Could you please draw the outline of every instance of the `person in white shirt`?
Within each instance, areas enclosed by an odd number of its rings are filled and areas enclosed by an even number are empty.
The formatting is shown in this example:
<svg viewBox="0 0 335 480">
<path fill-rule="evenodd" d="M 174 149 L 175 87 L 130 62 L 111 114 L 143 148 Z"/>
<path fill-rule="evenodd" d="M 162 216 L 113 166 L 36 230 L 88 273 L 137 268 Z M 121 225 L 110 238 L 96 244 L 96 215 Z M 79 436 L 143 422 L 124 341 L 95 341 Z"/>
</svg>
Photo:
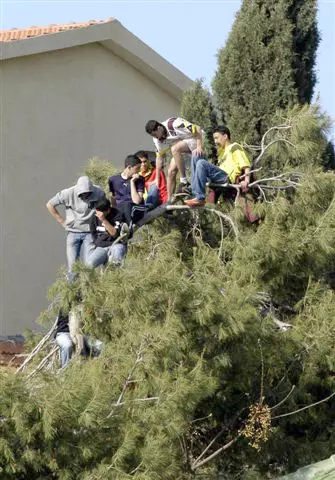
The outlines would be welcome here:
<svg viewBox="0 0 335 480">
<path fill-rule="evenodd" d="M 172 117 L 162 122 L 154 120 L 149 120 L 146 125 L 146 132 L 152 136 L 156 149 L 157 154 L 156 165 L 156 184 L 159 189 L 159 183 L 160 173 L 163 167 L 163 161 L 168 151 L 171 150 L 172 157 L 168 170 L 167 181 L 168 199 L 170 200 L 176 186 L 176 175 L 179 170 L 180 177 L 180 184 L 177 191 L 179 193 L 187 190 L 187 183 L 184 156 L 185 154 L 203 156 L 203 151 L 204 133 L 199 126 L 191 123 L 180 117 Z"/>
</svg>

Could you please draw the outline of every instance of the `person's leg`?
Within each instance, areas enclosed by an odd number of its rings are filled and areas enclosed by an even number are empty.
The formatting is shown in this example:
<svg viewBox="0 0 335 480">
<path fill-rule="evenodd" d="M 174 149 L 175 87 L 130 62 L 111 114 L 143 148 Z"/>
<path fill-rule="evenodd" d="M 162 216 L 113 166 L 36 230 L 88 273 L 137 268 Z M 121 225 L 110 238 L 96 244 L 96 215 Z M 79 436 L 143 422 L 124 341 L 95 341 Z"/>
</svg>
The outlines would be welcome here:
<svg viewBox="0 0 335 480">
<path fill-rule="evenodd" d="M 199 206 L 205 204 L 206 189 L 206 185 L 207 179 L 214 183 L 223 183 L 227 181 L 227 174 L 223 170 L 216 166 L 210 163 L 206 160 L 202 158 L 195 158 L 195 156 L 192 156 L 192 194 L 194 194 L 195 198 L 185 201 L 185 204 L 191 206 Z"/>
<path fill-rule="evenodd" d="M 89 255 L 95 250 L 95 244 L 94 244 L 92 235 L 90 233 L 86 233 L 84 234 L 83 235 L 83 242 L 82 242 L 80 255 L 83 262 L 83 263 L 87 264 L 87 260 Z"/>
<path fill-rule="evenodd" d="M 88 256 L 87 254 L 86 265 L 89 267 L 94 268 L 98 267 L 107 263 L 108 259 L 108 248 L 107 248 L 98 247 L 93 250 L 89 251 Z"/>
<path fill-rule="evenodd" d="M 177 166 L 174 158 L 172 158 L 169 165 L 168 169 L 167 180 L 167 186 L 168 200 L 171 200 L 171 198 L 175 190 L 176 184 L 176 176 L 178 171 L 178 167 Z"/>
<path fill-rule="evenodd" d="M 108 263 L 111 263 L 115 265 L 121 265 L 122 262 L 127 252 L 127 247 L 125 244 L 121 243 L 116 243 L 118 244 L 113 245 L 107 249 L 108 253 Z"/>
<path fill-rule="evenodd" d="M 133 205 L 133 203 L 127 202 L 122 202 L 117 205 L 117 209 L 123 214 L 127 224 L 130 225 L 132 222 L 132 218 L 131 214 Z"/>
<path fill-rule="evenodd" d="M 184 141 L 180 141 L 176 143 L 171 147 L 171 152 L 174 159 L 180 175 L 180 180 L 182 183 L 186 183 L 186 171 L 184 159 L 183 154 L 187 153 L 191 153 L 188 144 Z"/>
<path fill-rule="evenodd" d="M 56 335 L 56 343 L 59 345 L 60 349 L 61 364 L 61 368 L 64 368 L 69 362 L 72 356 L 73 350 L 73 345 L 69 332 L 61 332 Z"/>
<path fill-rule="evenodd" d="M 158 206 L 160 202 L 159 201 L 159 189 L 155 183 L 153 183 L 149 188 L 147 198 L 145 204 L 154 208 Z"/>
<path fill-rule="evenodd" d="M 74 263 L 80 256 L 80 252 L 83 239 L 81 233 L 72 232 L 68 232 L 67 236 L 66 245 L 66 250 L 68 270 L 68 279 L 70 283 L 73 279 L 72 268 Z"/>
</svg>

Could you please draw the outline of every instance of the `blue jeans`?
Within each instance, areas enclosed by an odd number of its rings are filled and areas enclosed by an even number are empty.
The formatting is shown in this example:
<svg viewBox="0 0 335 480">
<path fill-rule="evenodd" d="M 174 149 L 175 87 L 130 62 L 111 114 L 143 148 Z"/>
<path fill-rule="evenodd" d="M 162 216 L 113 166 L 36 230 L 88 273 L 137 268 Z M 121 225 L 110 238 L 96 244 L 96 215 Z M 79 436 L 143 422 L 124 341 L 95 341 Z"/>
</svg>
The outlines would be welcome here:
<svg viewBox="0 0 335 480">
<path fill-rule="evenodd" d="M 159 189 L 155 183 L 154 183 L 150 185 L 148 192 L 147 198 L 145 202 L 146 205 L 155 208 L 159 205 L 160 201 L 159 196 Z"/>
<path fill-rule="evenodd" d="M 125 244 L 121 243 L 116 244 L 109 247 L 97 247 L 93 250 L 89 250 L 86 261 L 86 265 L 94 268 L 99 266 L 104 265 L 108 262 L 108 263 L 112 263 L 116 265 L 120 265 L 127 252 L 127 248 Z"/>
<path fill-rule="evenodd" d="M 206 195 L 206 184 L 207 180 L 208 180 L 214 183 L 225 183 L 228 179 L 228 174 L 218 167 L 210 163 L 206 160 L 195 155 L 192 155 L 191 162 L 191 183 L 192 195 L 200 200 L 204 200 Z"/>
<path fill-rule="evenodd" d="M 59 345 L 60 349 L 61 364 L 61 368 L 64 368 L 69 362 L 72 356 L 73 350 L 73 343 L 71 339 L 70 334 L 69 332 L 61 332 L 56 334 L 56 343 Z"/>
<path fill-rule="evenodd" d="M 67 236 L 66 245 L 66 250 L 68 269 L 68 278 L 70 283 L 73 278 L 72 269 L 74 262 L 80 258 L 85 262 L 89 248 L 92 243 L 92 235 L 88 232 L 83 232 L 79 233 L 75 232 L 68 232 Z"/>
</svg>

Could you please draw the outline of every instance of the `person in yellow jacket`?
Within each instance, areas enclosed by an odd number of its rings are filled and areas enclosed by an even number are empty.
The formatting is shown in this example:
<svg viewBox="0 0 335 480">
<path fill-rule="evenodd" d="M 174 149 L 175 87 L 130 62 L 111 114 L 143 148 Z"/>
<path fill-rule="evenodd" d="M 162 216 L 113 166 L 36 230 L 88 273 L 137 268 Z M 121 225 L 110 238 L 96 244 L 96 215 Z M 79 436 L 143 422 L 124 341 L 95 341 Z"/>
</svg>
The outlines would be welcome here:
<svg viewBox="0 0 335 480">
<path fill-rule="evenodd" d="M 193 154 L 191 162 L 191 172 L 192 176 L 191 185 L 192 193 L 195 197 L 183 202 L 188 206 L 192 207 L 205 205 L 206 186 L 206 182 L 209 181 L 213 183 L 232 184 L 236 183 L 237 179 L 244 173 L 244 177 L 240 184 L 243 192 L 247 191 L 250 180 L 250 161 L 242 147 L 236 143 L 231 143 L 231 138 L 229 129 L 225 126 L 219 126 L 214 129 L 213 136 L 218 153 L 218 166 L 209 163 L 205 158 Z"/>
<path fill-rule="evenodd" d="M 218 126 L 213 133 L 214 142 L 216 146 L 218 155 L 218 167 L 227 173 L 229 179 L 229 183 L 236 184 L 239 177 L 244 174 L 243 179 L 238 183 L 241 185 L 242 191 L 246 192 L 250 181 L 250 167 L 251 163 L 242 146 L 235 142 L 231 144 L 231 137 L 229 129 L 225 126 Z"/>
</svg>

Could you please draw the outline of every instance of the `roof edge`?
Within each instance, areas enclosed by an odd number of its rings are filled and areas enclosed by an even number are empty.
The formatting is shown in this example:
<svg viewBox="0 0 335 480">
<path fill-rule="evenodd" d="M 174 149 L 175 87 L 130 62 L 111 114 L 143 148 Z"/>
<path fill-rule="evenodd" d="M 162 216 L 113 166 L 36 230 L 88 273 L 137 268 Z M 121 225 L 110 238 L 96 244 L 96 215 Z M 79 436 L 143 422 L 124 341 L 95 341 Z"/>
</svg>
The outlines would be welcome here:
<svg viewBox="0 0 335 480">
<path fill-rule="evenodd" d="M 148 77 L 175 98 L 180 100 L 185 89 L 192 87 L 193 81 L 129 31 L 117 20 L 112 20 L 107 22 L 92 25 L 82 28 L 64 31 L 57 33 L 8 42 L 0 42 L 0 60 L 6 60 L 63 49 L 94 43 L 100 43 L 115 54 L 122 58 L 135 68 Z"/>
</svg>

